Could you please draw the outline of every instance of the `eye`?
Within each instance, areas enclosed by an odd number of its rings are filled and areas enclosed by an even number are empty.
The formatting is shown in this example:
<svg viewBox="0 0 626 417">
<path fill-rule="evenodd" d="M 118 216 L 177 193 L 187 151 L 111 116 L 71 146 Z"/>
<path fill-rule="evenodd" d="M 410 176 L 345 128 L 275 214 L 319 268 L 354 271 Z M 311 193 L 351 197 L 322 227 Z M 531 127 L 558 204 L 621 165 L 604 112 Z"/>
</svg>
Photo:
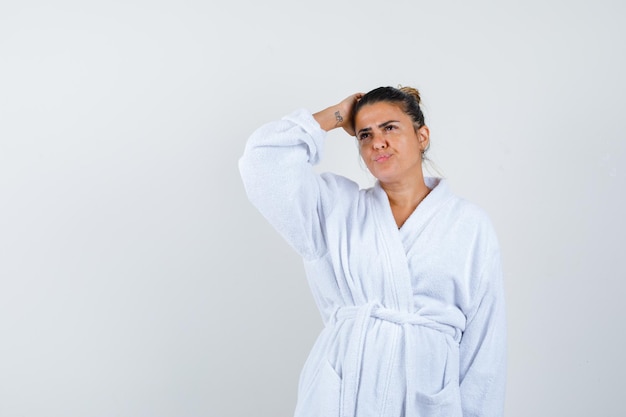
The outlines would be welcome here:
<svg viewBox="0 0 626 417">
<path fill-rule="evenodd" d="M 394 130 L 397 127 L 393 125 L 387 125 L 386 127 L 385 125 L 385 130 L 388 131 Z"/>
<path fill-rule="evenodd" d="M 364 132 L 359 135 L 359 140 L 363 140 L 367 139 L 370 135 L 369 133 Z"/>
</svg>

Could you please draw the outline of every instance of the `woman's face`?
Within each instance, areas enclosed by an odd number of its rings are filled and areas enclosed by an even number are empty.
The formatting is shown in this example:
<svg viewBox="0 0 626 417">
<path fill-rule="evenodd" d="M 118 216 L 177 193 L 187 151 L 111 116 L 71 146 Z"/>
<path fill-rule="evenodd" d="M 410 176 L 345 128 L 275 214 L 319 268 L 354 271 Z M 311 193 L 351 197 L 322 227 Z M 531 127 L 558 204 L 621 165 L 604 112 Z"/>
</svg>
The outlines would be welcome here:
<svg viewBox="0 0 626 417">
<path fill-rule="evenodd" d="M 361 156 L 370 171 L 381 183 L 386 184 L 398 183 L 413 179 L 421 178 L 422 168 L 422 151 L 428 146 L 429 132 L 427 127 L 423 126 L 416 131 L 411 118 L 398 105 L 386 102 L 378 102 L 363 106 L 356 115 L 354 125 Z"/>
</svg>

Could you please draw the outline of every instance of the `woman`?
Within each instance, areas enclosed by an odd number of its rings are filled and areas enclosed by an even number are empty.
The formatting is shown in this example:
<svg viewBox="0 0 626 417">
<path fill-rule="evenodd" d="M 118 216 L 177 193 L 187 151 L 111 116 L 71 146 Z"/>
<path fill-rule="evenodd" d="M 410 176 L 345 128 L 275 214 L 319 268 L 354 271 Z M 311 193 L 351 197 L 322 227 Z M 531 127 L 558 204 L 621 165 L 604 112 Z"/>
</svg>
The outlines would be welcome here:
<svg viewBox="0 0 626 417">
<path fill-rule="evenodd" d="M 250 138 L 239 166 L 250 200 L 302 256 L 312 291 L 325 325 L 308 358 L 300 378 L 296 417 L 430 416 L 502 416 L 505 385 L 505 316 L 499 248 L 491 223 L 481 209 L 453 195 L 444 179 L 423 177 L 422 162 L 429 145 L 429 131 L 420 108 L 420 96 L 416 89 L 381 87 L 364 94 L 356 94 L 314 115 L 302 109 L 258 129 Z M 362 190 L 351 180 L 329 173 L 317 175 L 311 167 L 321 159 L 326 132 L 338 127 L 357 137 L 361 157 L 377 181 L 374 187 Z"/>
</svg>

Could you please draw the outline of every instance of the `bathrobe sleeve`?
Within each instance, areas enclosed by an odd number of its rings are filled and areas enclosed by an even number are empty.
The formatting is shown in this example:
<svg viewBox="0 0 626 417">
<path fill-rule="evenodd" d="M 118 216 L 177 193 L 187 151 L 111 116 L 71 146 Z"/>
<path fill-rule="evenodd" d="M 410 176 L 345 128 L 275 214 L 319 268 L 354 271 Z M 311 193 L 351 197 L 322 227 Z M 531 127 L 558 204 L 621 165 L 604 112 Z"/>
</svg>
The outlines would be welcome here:
<svg viewBox="0 0 626 417">
<path fill-rule="evenodd" d="M 504 413 L 504 402 L 506 375 L 506 343 L 505 310 L 501 264 L 499 251 L 490 255 L 481 275 L 479 287 L 471 316 L 467 318 L 467 322 L 460 345 L 460 379 L 461 401 L 464 417 L 502 417 Z"/>
<path fill-rule="evenodd" d="M 331 174 L 318 175 L 312 168 L 321 160 L 326 133 L 319 125 L 310 112 L 302 109 L 294 112 L 280 120 L 266 124 L 255 131 L 247 142 L 244 153 L 239 162 L 240 171 L 248 197 L 261 213 L 300 255 L 309 260 L 319 258 L 327 252 L 322 224 L 325 218 L 338 204 L 336 196 L 341 195 L 345 196 L 351 190 L 358 191 L 358 186 L 345 178 Z"/>
</svg>

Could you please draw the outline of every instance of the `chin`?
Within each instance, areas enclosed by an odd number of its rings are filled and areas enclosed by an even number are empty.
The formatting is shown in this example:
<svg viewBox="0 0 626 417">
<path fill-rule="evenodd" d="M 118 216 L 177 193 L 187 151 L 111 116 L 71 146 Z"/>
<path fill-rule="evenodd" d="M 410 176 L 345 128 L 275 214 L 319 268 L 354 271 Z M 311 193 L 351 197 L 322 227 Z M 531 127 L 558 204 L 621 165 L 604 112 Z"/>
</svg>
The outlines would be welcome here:
<svg viewBox="0 0 626 417">
<path fill-rule="evenodd" d="M 383 170 L 374 171 L 370 170 L 370 171 L 374 177 L 376 177 L 378 181 L 385 182 L 393 182 L 397 180 L 397 175 L 395 175 L 390 172 L 386 172 Z"/>
</svg>

